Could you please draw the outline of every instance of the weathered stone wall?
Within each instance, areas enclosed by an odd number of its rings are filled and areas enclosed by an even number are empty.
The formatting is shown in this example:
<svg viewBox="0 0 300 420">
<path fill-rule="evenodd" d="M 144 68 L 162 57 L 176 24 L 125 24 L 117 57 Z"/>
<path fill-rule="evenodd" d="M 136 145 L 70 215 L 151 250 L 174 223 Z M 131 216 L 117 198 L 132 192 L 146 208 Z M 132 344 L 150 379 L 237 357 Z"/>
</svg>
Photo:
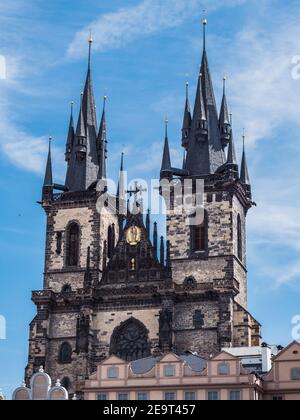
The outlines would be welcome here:
<svg viewBox="0 0 300 420">
<path fill-rule="evenodd" d="M 133 317 L 143 323 L 149 332 L 149 339 L 151 342 L 153 349 L 158 344 L 159 336 L 159 313 L 162 308 L 150 308 L 138 310 L 118 310 L 117 307 L 115 311 L 104 311 L 102 310 L 95 314 L 93 321 L 93 327 L 98 343 L 98 356 L 104 357 L 108 355 L 111 341 L 111 337 L 115 329 L 122 323 Z"/>
<path fill-rule="evenodd" d="M 219 313 L 219 306 L 218 301 L 202 301 L 204 302 L 177 303 L 174 308 L 174 321 L 173 325 L 174 329 L 174 349 L 180 353 L 190 350 L 190 351 L 194 351 L 204 356 L 208 356 L 219 351 L 218 337 Z M 194 318 L 196 309 L 197 310 L 201 311 L 204 317 L 203 322 L 203 327 L 199 328 L 195 328 Z"/>
<path fill-rule="evenodd" d="M 46 270 L 45 277 L 45 287 L 59 293 L 65 284 L 69 284 L 73 290 L 83 287 L 84 275 L 87 259 L 87 250 L 90 246 L 91 266 L 91 270 L 98 270 L 102 271 L 103 265 L 103 259 L 104 243 L 107 239 L 108 229 L 109 225 L 115 224 L 116 241 L 119 233 L 118 228 L 117 217 L 104 207 L 100 215 L 96 207 L 96 202 L 92 201 L 88 206 L 60 208 L 60 204 L 54 205 L 47 218 Z M 78 267 L 66 267 L 66 245 L 67 241 L 66 234 L 68 226 L 73 222 L 77 222 L 80 227 L 80 259 Z M 57 253 L 57 234 L 62 233 L 62 245 L 61 254 Z"/>
<path fill-rule="evenodd" d="M 171 210 L 168 211 L 167 220 L 167 235 L 170 242 L 173 279 L 175 283 L 182 284 L 187 277 L 194 277 L 197 283 L 203 283 L 212 284 L 214 280 L 231 279 L 239 283 L 240 294 L 236 297 L 237 302 L 247 308 L 247 278 L 245 265 L 246 259 L 246 235 L 245 226 L 246 220 L 245 211 L 241 203 L 235 195 L 232 197 L 228 192 L 221 192 L 211 193 L 205 193 L 205 210 L 207 211 L 208 229 L 208 246 L 207 253 L 192 254 L 191 249 L 191 230 L 187 223 L 187 216 L 184 212 L 179 215 L 177 211 Z M 238 214 L 240 214 L 242 225 L 243 251 L 243 261 L 238 261 L 237 220 Z"/>
</svg>

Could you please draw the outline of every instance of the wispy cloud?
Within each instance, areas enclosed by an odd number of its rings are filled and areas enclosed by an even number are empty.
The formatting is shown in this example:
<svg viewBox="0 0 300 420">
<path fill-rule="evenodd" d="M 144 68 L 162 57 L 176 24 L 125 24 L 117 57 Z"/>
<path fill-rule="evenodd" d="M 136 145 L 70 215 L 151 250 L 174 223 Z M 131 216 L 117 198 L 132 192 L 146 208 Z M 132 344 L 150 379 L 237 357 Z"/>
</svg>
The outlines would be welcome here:
<svg viewBox="0 0 300 420">
<path fill-rule="evenodd" d="M 299 118 L 300 98 L 299 94 L 300 80 L 294 80 L 292 76 L 292 60 L 294 56 L 300 53 L 300 43 L 299 10 L 292 16 L 272 11 L 272 26 L 264 27 L 263 22 L 259 22 L 255 24 L 250 23 L 245 29 L 237 34 L 235 40 L 228 40 L 225 48 L 228 54 L 226 60 L 227 64 L 225 72 L 229 75 L 229 85 L 230 99 L 237 121 L 239 130 L 246 126 L 249 142 L 255 144 L 258 140 L 267 139 L 275 134 L 280 125 L 292 123 L 299 128 Z M 285 26 L 281 25 L 281 21 L 285 21 Z"/>
<path fill-rule="evenodd" d="M 86 53 L 86 41 L 87 35 L 91 29 L 95 40 L 94 49 L 101 52 L 121 47 L 135 40 L 148 35 L 157 33 L 168 28 L 173 28 L 181 24 L 191 17 L 201 15 L 204 5 L 208 8 L 210 12 L 225 7 L 231 7 L 245 2 L 245 0 L 212 0 L 204 2 L 201 0 L 190 0 L 186 2 L 179 0 L 144 0 L 137 5 L 120 9 L 115 12 L 104 14 L 77 33 L 70 45 L 68 51 L 69 56 L 74 57 L 83 57 Z"/>
</svg>

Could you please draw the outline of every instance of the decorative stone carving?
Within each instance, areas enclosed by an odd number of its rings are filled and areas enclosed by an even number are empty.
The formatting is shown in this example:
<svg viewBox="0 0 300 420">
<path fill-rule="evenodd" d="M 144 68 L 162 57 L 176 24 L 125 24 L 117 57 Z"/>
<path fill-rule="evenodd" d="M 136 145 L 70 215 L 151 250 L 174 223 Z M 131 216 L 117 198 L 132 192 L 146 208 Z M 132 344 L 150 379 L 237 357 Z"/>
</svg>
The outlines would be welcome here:
<svg viewBox="0 0 300 420">
<path fill-rule="evenodd" d="M 77 326 L 76 347 L 76 352 L 77 354 L 82 353 L 80 352 L 87 353 L 88 352 L 89 344 L 89 337 L 90 321 L 89 316 L 84 316 L 86 315 L 82 314 L 81 315 L 77 320 Z"/>
<path fill-rule="evenodd" d="M 115 330 L 112 337 L 111 344 L 110 353 L 115 355 L 126 361 L 130 361 L 150 356 L 150 346 L 148 336 L 148 332 L 145 326 L 139 321 L 133 318 L 132 318 L 127 321 L 123 323 L 118 327 Z"/>
<path fill-rule="evenodd" d="M 173 316 L 171 311 L 166 309 L 165 309 L 160 312 L 159 325 L 159 347 L 160 347 L 162 351 L 169 351 L 172 349 L 173 343 L 173 339 L 172 326 Z"/>
</svg>

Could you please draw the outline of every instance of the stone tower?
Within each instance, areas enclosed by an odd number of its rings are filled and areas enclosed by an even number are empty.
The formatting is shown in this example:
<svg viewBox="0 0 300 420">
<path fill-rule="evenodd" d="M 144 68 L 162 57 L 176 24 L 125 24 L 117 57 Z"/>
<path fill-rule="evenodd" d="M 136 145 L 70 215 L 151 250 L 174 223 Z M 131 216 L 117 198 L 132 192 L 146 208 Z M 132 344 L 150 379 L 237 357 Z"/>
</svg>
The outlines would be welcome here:
<svg viewBox="0 0 300 420">
<path fill-rule="evenodd" d="M 169 205 L 167 217 L 167 240 L 158 236 L 157 223 L 151 228 L 150 211 L 144 216 L 138 188 L 134 191 L 126 191 L 123 173 L 124 163 L 122 158 L 118 191 L 115 197 L 106 189 L 107 131 L 105 100 L 99 129 L 97 123 L 92 82 L 90 38 L 87 76 L 76 127 L 72 107 L 66 146 L 67 171 L 65 185 L 54 184 L 50 143 L 41 203 L 47 218 L 45 268 L 43 289 L 31 294 L 38 313 L 30 325 L 29 356 L 26 372 L 26 382 L 42 365 L 54 381 L 59 378 L 71 396 L 75 393 L 80 395 L 85 379 L 95 371 L 97 364 L 111 353 L 130 361 L 171 350 L 179 352 L 195 351 L 204 356 L 216 353 L 223 347 L 237 345 L 245 346 L 260 344 L 260 326 L 247 311 L 246 232 L 245 227 L 247 211 L 252 207 L 251 192 L 245 150 L 240 172 L 236 160 L 232 129 L 226 101 L 225 83 L 221 112 L 217 111 L 208 64 L 205 43 L 193 114 L 187 94 L 182 133 L 182 144 L 186 152 L 182 169 L 174 169 L 171 164 L 167 129 L 160 179 L 177 182 L 189 179 L 195 186 L 198 179 L 204 181 L 205 215 L 200 224 L 192 227 L 186 224 L 187 214 L 177 212 L 173 205 Z M 131 197 L 127 204 L 126 193 Z"/>
<path fill-rule="evenodd" d="M 221 108 L 218 113 L 208 62 L 206 47 L 206 20 L 203 21 L 204 43 L 202 61 L 198 79 L 194 109 L 192 115 L 187 89 L 187 93 L 182 132 L 182 145 L 186 151 L 182 169 L 172 168 L 168 139 L 166 135 L 161 171 L 161 180 L 168 181 L 173 187 L 167 202 L 167 238 L 170 245 L 170 256 L 172 272 L 172 279 L 177 288 L 185 288 L 189 291 L 186 298 L 175 306 L 173 327 L 175 336 L 175 348 L 181 352 L 187 347 L 204 355 L 217 352 L 221 347 L 260 345 L 260 326 L 247 310 L 246 226 L 246 215 L 253 204 L 245 151 L 244 147 L 242 162 L 240 172 L 237 162 L 233 134 L 232 121 L 227 104 L 225 78 Z M 195 226 L 188 223 L 190 216 L 183 208 L 180 212 L 177 196 L 179 184 L 183 193 L 184 183 L 188 179 L 191 183 L 191 195 L 195 200 L 197 180 L 203 185 L 203 217 Z"/>
</svg>

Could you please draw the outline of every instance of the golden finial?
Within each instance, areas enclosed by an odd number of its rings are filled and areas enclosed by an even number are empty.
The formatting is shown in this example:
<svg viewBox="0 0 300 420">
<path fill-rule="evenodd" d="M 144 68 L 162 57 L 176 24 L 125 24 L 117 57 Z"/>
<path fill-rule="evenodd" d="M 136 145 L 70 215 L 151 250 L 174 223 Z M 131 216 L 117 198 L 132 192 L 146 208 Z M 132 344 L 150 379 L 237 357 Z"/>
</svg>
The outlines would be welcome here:
<svg viewBox="0 0 300 420">
<path fill-rule="evenodd" d="M 203 13 L 203 17 L 202 22 L 205 27 L 207 24 L 206 11 L 204 8 Z"/>
<path fill-rule="evenodd" d="M 227 78 L 224 74 L 223 79 L 223 92 L 225 95 L 226 88 L 226 84 Z"/>
<path fill-rule="evenodd" d="M 88 41 L 89 44 L 92 44 L 93 43 L 92 32 L 90 29 L 90 35 Z"/>
</svg>

